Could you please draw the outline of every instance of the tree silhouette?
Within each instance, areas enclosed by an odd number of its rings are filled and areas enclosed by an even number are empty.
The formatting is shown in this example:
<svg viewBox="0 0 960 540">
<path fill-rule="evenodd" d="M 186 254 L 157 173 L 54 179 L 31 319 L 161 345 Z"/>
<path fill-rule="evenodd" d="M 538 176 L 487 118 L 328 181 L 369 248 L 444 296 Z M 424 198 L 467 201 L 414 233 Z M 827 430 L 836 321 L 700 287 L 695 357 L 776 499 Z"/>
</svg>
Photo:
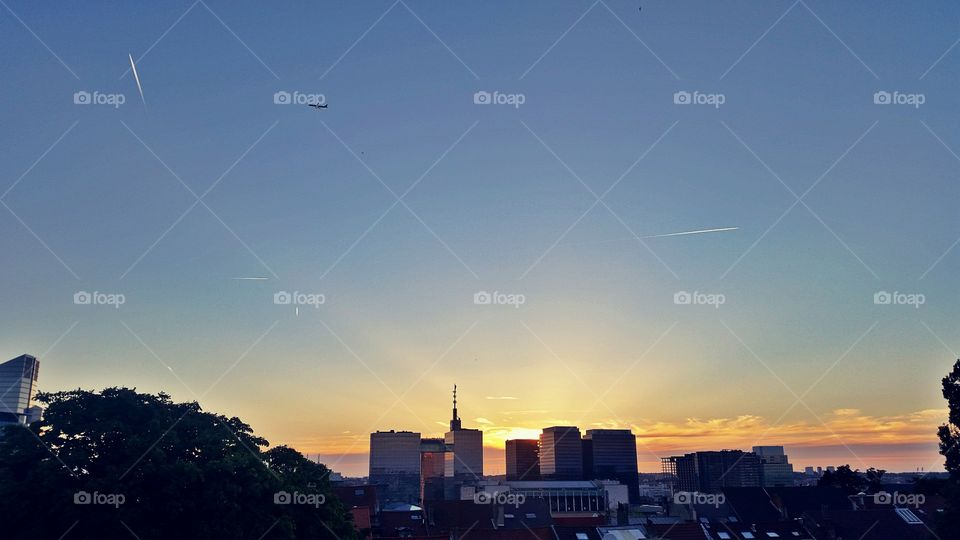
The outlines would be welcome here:
<svg viewBox="0 0 960 540">
<path fill-rule="evenodd" d="M 833 471 L 825 471 L 818 482 L 818 486 L 834 487 L 842 489 L 848 494 L 856 494 L 865 491 L 868 484 L 866 478 L 860 474 L 859 469 L 851 469 L 849 463 L 838 467 Z"/>
<path fill-rule="evenodd" d="M 949 475 L 947 480 L 942 488 L 942 492 L 947 500 L 946 507 L 938 522 L 938 533 L 943 540 L 960 538 L 960 359 L 953 366 L 952 371 L 942 379 L 942 394 L 948 403 L 949 411 L 947 423 L 938 428 L 940 453 L 945 457 L 945 467 Z"/>
<path fill-rule="evenodd" d="M 865 471 L 867 486 L 871 493 L 876 493 L 882 490 L 882 479 L 887 471 L 883 469 L 878 469 L 871 467 Z"/>
<path fill-rule="evenodd" d="M 36 399 L 47 406 L 43 419 L 27 427 L 7 426 L 0 435 L 0 515 L 7 517 L 2 527 L 4 539 L 59 538 L 69 531 L 68 539 L 92 538 L 261 539 L 355 540 L 355 534 L 346 509 L 331 495 L 327 468 L 284 446 L 262 451 L 269 443 L 239 419 L 203 412 L 197 403 L 173 403 L 167 394 L 150 395 L 123 388 L 108 388 L 99 393 L 81 390 L 39 394 Z"/>
</svg>

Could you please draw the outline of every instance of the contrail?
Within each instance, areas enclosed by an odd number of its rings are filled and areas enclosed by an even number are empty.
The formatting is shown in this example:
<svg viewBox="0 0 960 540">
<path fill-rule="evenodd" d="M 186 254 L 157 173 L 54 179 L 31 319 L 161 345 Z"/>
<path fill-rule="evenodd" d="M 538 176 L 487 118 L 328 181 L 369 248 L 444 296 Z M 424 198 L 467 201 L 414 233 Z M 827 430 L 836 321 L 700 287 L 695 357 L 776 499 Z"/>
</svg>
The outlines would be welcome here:
<svg viewBox="0 0 960 540">
<path fill-rule="evenodd" d="M 643 239 L 647 239 L 668 237 L 721 232 L 738 230 L 740 227 L 724 227 L 722 228 L 716 228 L 695 230 L 644 236 L 636 237 L 628 237 L 590 242 L 568 243 L 565 245 L 589 245 L 609 243 L 633 240 L 637 238 Z"/>
<path fill-rule="evenodd" d="M 723 228 L 718 228 L 697 230 L 691 231 L 679 232 L 655 235 L 643 236 L 642 239 L 655 238 L 677 236 L 697 234 L 728 231 L 738 230 L 738 227 L 727 227 Z"/>
<path fill-rule="evenodd" d="M 128 53 L 128 57 L 130 62 L 131 68 L 133 74 L 143 103 L 146 108 L 145 98 L 143 93 L 141 84 L 135 64 L 131 54 Z"/>
</svg>

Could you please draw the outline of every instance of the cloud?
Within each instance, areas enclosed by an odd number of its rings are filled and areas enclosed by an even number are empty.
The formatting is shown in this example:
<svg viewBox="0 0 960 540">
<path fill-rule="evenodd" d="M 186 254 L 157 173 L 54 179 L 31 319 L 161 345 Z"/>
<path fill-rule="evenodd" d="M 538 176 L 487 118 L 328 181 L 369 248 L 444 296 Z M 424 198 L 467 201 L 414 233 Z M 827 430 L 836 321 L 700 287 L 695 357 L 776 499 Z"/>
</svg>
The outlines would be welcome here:
<svg viewBox="0 0 960 540">
<path fill-rule="evenodd" d="M 839 408 L 817 419 L 795 421 L 788 423 L 771 424 L 767 418 L 751 415 L 710 419 L 688 418 L 683 423 L 657 422 L 629 426 L 643 444 L 653 448 L 671 449 L 727 448 L 748 448 L 756 444 L 773 444 L 804 447 L 830 445 L 923 443 L 935 439 L 937 427 L 945 420 L 946 410 L 930 409 L 896 415 L 876 416 L 864 414 L 858 409 Z"/>
</svg>

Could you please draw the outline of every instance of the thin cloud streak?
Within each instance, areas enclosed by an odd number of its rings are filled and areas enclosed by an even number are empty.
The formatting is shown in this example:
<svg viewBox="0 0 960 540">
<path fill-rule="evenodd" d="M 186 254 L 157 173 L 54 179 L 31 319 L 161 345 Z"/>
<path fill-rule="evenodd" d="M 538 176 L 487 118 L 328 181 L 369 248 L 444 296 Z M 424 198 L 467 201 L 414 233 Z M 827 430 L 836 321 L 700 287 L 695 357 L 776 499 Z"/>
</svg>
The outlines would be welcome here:
<svg viewBox="0 0 960 540">
<path fill-rule="evenodd" d="M 141 99 L 145 108 L 146 104 L 142 88 L 141 83 L 136 66 L 131 54 L 128 54 L 131 70 L 135 80 Z"/>
<path fill-rule="evenodd" d="M 721 228 L 714 228 L 668 233 L 652 235 L 640 236 L 639 239 L 647 239 L 671 237 L 723 232 L 739 230 L 739 227 L 723 227 Z M 596 241 L 590 242 L 568 243 L 564 243 L 564 245 L 572 246 L 587 245 L 591 245 L 629 241 L 637 239 L 633 237 L 623 237 L 614 239 Z"/>
</svg>

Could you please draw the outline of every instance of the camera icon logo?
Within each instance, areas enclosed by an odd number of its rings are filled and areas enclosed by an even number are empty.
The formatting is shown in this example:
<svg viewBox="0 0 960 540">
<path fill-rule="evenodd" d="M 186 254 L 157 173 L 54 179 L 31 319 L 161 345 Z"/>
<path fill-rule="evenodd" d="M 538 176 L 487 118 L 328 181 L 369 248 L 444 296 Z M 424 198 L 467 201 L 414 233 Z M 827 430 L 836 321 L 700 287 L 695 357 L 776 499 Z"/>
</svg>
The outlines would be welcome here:
<svg viewBox="0 0 960 540">
<path fill-rule="evenodd" d="M 283 105 L 291 103 L 291 95 L 289 92 L 281 90 L 274 93 L 273 98 L 274 104 Z"/>
<path fill-rule="evenodd" d="M 686 91 L 678 91 L 673 94 L 673 103 L 680 105 L 691 104 L 691 94 Z"/>
<path fill-rule="evenodd" d="M 74 504 L 83 505 L 87 505 L 92 503 L 92 498 L 90 493 L 83 491 L 79 491 L 74 493 Z"/>
<path fill-rule="evenodd" d="M 879 291 L 874 294 L 874 304 L 879 305 L 890 305 L 892 302 L 892 296 L 890 292 L 884 291 Z"/>
<path fill-rule="evenodd" d="M 84 291 L 77 291 L 73 296 L 74 304 L 81 305 L 88 305 L 92 303 L 92 297 L 91 293 Z"/>
<path fill-rule="evenodd" d="M 82 105 L 86 105 L 92 102 L 90 93 L 86 91 L 79 91 L 74 93 L 73 99 L 74 104 Z"/>
<path fill-rule="evenodd" d="M 681 305 L 690 305 L 692 302 L 692 296 L 690 292 L 684 291 L 679 291 L 675 293 L 673 298 L 674 304 Z"/>
<path fill-rule="evenodd" d="M 884 91 L 876 91 L 873 96 L 873 100 L 875 104 L 882 105 L 890 104 L 892 101 L 892 96 L 890 92 Z"/>
<path fill-rule="evenodd" d="M 280 291 L 274 294 L 274 303 L 278 305 L 288 305 L 292 303 L 292 295 L 288 292 L 284 291 Z"/>
<path fill-rule="evenodd" d="M 279 504 L 286 505 L 291 504 L 291 493 L 284 491 L 279 491 L 274 494 L 274 504 Z"/>
<path fill-rule="evenodd" d="M 485 91 L 481 91 L 474 92 L 473 99 L 474 104 L 481 105 L 486 105 L 492 103 L 491 95 L 490 92 Z"/>
<path fill-rule="evenodd" d="M 478 305 L 490 305 L 492 302 L 492 296 L 489 292 L 485 291 L 480 291 L 474 294 L 474 303 Z"/>
</svg>

